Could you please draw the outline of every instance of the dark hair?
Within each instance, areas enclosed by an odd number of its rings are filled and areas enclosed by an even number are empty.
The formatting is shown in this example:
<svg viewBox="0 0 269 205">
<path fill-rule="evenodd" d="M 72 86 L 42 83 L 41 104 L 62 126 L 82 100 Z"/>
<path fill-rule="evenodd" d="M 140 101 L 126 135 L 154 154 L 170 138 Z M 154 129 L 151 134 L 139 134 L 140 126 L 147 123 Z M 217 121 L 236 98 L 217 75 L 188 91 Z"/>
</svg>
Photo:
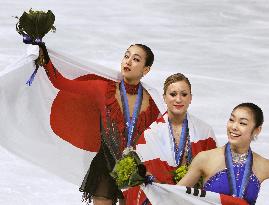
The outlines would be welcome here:
<svg viewBox="0 0 269 205">
<path fill-rule="evenodd" d="M 143 49 L 146 54 L 146 57 L 145 66 L 147 66 L 151 67 L 154 61 L 154 55 L 152 51 L 148 46 L 141 44 L 134 44 L 129 47 L 136 46 L 137 46 Z"/>
<path fill-rule="evenodd" d="M 171 75 L 165 80 L 163 89 L 164 93 L 162 94 L 166 94 L 167 89 L 170 84 L 180 81 L 183 81 L 187 83 L 190 89 L 190 93 L 191 91 L 191 84 L 189 80 L 186 76 L 181 73 L 177 73 L 172 75 Z"/>
<path fill-rule="evenodd" d="M 263 112 L 261 108 L 255 104 L 253 103 L 242 103 L 238 105 L 233 109 L 233 111 L 237 109 L 238 108 L 242 108 L 242 107 L 250 109 L 254 116 L 255 124 L 255 128 L 257 128 L 263 124 L 264 120 Z"/>
</svg>

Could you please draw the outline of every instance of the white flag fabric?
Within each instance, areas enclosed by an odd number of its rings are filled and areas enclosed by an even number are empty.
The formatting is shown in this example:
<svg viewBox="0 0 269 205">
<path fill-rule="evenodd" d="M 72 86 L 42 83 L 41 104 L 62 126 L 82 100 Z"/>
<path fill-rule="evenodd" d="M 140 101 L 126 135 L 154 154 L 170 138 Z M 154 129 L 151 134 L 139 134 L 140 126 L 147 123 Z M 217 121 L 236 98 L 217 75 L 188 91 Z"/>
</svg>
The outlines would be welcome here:
<svg viewBox="0 0 269 205">
<path fill-rule="evenodd" d="M 152 123 L 148 129 L 144 131 L 140 138 L 139 137 L 138 143 L 136 146 L 136 151 L 140 158 L 144 163 L 147 169 L 159 182 L 169 184 L 175 184 L 172 172 L 176 170 L 178 166 L 175 157 L 175 145 L 173 137 L 171 135 L 171 131 L 169 126 L 168 115 L 166 112 L 162 117 L 156 120 L 156 122 Z M 188 134 L 190 139 L 191 153 L 192 158 L 196 156 L 199 152 L 208 150 L 216 148 L 216 139 L 213 131 L 211 127 L 206 123 L 194 116 L 187 112 L 187 116 L 189 132 Z M 124 193 L 126 200 L 126 204 L 129 205 L 136 203 L 140 205 L 145 201 L 146 197 L 143 192 L 139 194 L 139 187 L 135 187 L 130 189 Z M 139 195 L 139 201 L 137 199 Z"/>
<path fill-rule="evenodd" d="M 193 189 L 191 190 L 192 192 L 189 194 L 186 193 L 186 187 L 185 187 L 174 185 L 162 184 L 154 183 L 151 185 L 143 186 L 143 190 L 151 202 L 152 205 L 159 205 L 163 204 L 176 205 L 206 205 L 210 204 L 219 205 L 221 204 L 220 195 L 216 193 L 211 192 L 207 192 L 205 197 L 200 197 L 200 193 L 199 192 L 198 196 L 194 196 L 193 193 Z"/>
<path fill-rule="evenodd" d="M 238 198 L 234 198 L 229 196 L 217 194 L 217 193 L 207 191 L 204 197 L 201 197 L 201 190 L 196 190 L 200 192 L 195 192 L 193 188 L 191 188 L 189 193 L 185 193 L 187 192 L 187 188 L 182 186 L 174 185 L 163 184 L 153 183 L 152 185 L 150 184 L 146 186 L 141 186 L 146 195 L 151 202 L 152 205 L 161 205 L 165 204 L 170 205 L 247 205 L 247 202 Z"/>
<path fill-rule="evenodd" d="M 52 131 L 50 123 L 50 117 L 52 104 L 59 91 L 52 86 L 43 68 L 39 68 L 37 74 L 33 83 L 30 87 L 26 85 L 26 82 L 35 68 L 33 61 L 37 58 L 39 46 L 29 46 L 27 54 L 17 61 L 3 70 L 0 74 L 0 81 L 1 97 L 0 101 L 1 111 L 1 121 L 0 126 L 1 132 L 0 145 L 19 156 L 38 165 L 47 170 L 76 185 L 80 185 L 90 165 L 91 160 L 95 156 L 96 152 L 91 152 L 80 149 L 63 140 Z M 119 72 L 102 66 L 86 62 L 83 64 L 56 52 L 49 50 L 50 56 L 56 68 L 62 72 L 68 78 L 73 79 L 86 74 L 93 73 L 112 80 L 119 81 L 121 77 Z M 146 88 L 156 103 L 160 111 L 165 112 L 162 96 L 158 92 L 147 83 L 143 83 L 144 88 Z"/>
<path fill-rule="evenodd" d="M 150 126 L 149 129 L 145 130 L 143 134 L 139 140 L 136 150 L 143 162 L 156 159 L 160 159 L 161 161 L 165 162 L 170 166 L 177 167 L 174 151 L 174 142 L 169 129 L 168 114 L 166 113 L 159 119 Z M 189 130 L 189 135 L 192 148 L 192 155 L 194 156 L 200 152 L 210 149 L 216 148 L 216 140 L 215 135 L 212 128 L 207 124 L 201 120 L 194 116 L 189 113 L 187 113 L 188 126 Z"/>
<path fill-rule="evenodd" d="M 82 180 L 90 165 L 90 162 L 96 153 L 83 150 L 78 148 L 63 140 L 52 131 L 50 123 L 50 117 L 52 104 L 59 91 L 52 86 L 44 70 L 40 68 L 31 87 L 26 86 L 26 81 L 29 77 L 35 68 L 33 61 L 37 58 L 38 51 L 38 47 L 31 46 L 27 54 L 16 62 L 6 68 L 0 72 L 0 83 L 1 97 L 0 101 L 1 111 L 1 121 L 0 126 L 1 132 L 0 145 L 19 156 L 59 176 L 67 181 L 77 185 L 81 184 Z M 56 68 L 60 70 L 65 76 L 71 79 L 87 74 L 93 73 L 103 77 L 117 81 L 120 80 L 120 73 L 114 70 L 106 68 L 102 66 L 86 62 L 80 63 L 66 56 L 53 51 L 49 50 L 50 56 Z M 164 204 L 172 204 L 183 200 L 185 204 L 219 204 L 219 194 L 207 194 L 206 198 L 199 198 L 184 194 L 184 188 L 176 186 L 168 185 L 152 184 L 143 189 L 153 204 L 163 204 L 164 198 L 168 198 L 172 201 Z M 164 113 L 165 109 L 161 94 L 155 89 L 155 85 L 150 82 L 143 82 L 143 87 L 147 89 L 161 112 Z"/>
</svg>

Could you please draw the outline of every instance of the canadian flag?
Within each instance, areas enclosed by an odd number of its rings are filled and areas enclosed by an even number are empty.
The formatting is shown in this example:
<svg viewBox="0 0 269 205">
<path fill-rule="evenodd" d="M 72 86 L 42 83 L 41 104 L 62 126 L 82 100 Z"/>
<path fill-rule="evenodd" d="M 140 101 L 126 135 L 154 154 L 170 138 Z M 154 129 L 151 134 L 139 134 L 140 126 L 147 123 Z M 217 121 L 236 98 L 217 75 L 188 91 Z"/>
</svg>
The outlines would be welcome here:
<svg viewBox="0 0 269 205">
<path fill-rule="evenodd" d="M 162 117 L 157 120 L 146 130 L 140 138 L 136 147 L 136 151 L 147 168 L 147 171 L 151 173 L 161 183 L 155 183 L 131 188 L 124 192 L 127 205 L 142 205 L 148 197 L 150 204 L 155 205 L 165 204 L 170 205 L 195 205 L 212 204 L 216 205 L 220 204 L 227 205 L 240 205 L 247 204 L 245 200 L 229 196 L 211 192 L 207 192 L 196 189 L 179 186 L 174 184 L 172 177 L 172 172 L 177 168 L 174 151 L 174 142 L 170 134 L 168 119 L 168 115 L 166 112 Z M 216 141 L 214 133 L 211 127 L 207 124 L 191 114 L 187 113 L 188 124 L 190 141 L 191 143 L 193 157 L 202 151 L 212 149 L 216 147 Z"/>
</svg>

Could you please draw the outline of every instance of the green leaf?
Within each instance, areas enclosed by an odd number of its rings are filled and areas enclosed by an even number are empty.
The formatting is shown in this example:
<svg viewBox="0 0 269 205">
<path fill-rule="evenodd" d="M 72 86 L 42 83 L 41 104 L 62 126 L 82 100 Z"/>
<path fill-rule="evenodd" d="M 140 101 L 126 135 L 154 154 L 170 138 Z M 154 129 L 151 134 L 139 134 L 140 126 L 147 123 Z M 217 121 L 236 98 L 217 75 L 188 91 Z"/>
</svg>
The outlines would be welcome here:
<svg viewBox="0 0 269 205">
<path fill-rule="evenodd" d="M 55 17 L 53 13 L 49 10 L 47 13 L 41 13 L 37 14 L 36 19 L 37 29 L 38 33 L 38 37 L 43 38 L 52 28 L 53 24 L 55 20 Z"/>
<path fill-rule="evenodd" d="M 112 172 L 110 174 L 115 180 L 117 185 L 120 189 L 141 184 L 145 182 L 145 178 L 140 176 L 138 173 L 138 169 L 137 164 L 138 166 L 141 162 L 136 152 L 132 151 L 131 151 L 126 155 L 124 155 L 121 159 L 117 161 L 114 167 Z"/>
<path fill-rule="evenodd" d="M 35 22 L 33 16 L 29 15 L 28 13 L 24 12 L 22 16 L 19 19 L 19 25 L 22 29 L 24 31 L 31 37 L 34 37 L 35 35 Z"/>
<path fill-rule="evenodd" d="M 22 16 L 20 17 L 16 27 L 17 27 L 17 32 L 21 35 L 25 33 L 29 35 L 30 37 L 34 39 L 38 38 L 42 38 L 51 30 L 55 32 L 57 30 L 56 29 L 53 25 L 55 20 L 55 16 L 50 9 L 46 12 L 42 11 L 35 11 L 31 9 L 30 8 L 29 13 L 24 12 Z"/>
</svg>

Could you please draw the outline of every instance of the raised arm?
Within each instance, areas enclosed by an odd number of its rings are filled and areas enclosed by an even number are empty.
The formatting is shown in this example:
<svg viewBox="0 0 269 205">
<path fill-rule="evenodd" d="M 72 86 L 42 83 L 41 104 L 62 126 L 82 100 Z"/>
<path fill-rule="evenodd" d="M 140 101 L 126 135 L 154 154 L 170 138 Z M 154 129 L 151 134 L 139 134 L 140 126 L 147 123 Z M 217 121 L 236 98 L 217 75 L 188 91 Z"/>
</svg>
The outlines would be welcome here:
<svg viewBox="0 0 269 205">
<path fill-rule="evenodd" d="M 44 61 L 43 66 L 46 72 L 49 79 L 55 88 L 66 91 L 74 93 L 81 94 L 89 96 L 93 100 L 98 100 L 101 96 L 101 98 L 105 96 L 106 89 L 107 85 L 107 81 L 99 79 L 97 80 L 84 80 L 86 81 L 78 80 L 71 80 L 66 78 L 55 68 L 50 59 L 46 48 L 44 44 L 40 45 L 40 56 L 44 58 Z"/>
<path fill-rule="evenodd" d="M 202 176 L 203 172 L 203 164 L 206 163 L 206 152 L 200 152 L 200 153 L 196 155 L 196 156 L 193 160 L 186 175 L 176 184 L 178 185 L 192 187 L 198 182 L 200 177 Z"/>
</svg>

